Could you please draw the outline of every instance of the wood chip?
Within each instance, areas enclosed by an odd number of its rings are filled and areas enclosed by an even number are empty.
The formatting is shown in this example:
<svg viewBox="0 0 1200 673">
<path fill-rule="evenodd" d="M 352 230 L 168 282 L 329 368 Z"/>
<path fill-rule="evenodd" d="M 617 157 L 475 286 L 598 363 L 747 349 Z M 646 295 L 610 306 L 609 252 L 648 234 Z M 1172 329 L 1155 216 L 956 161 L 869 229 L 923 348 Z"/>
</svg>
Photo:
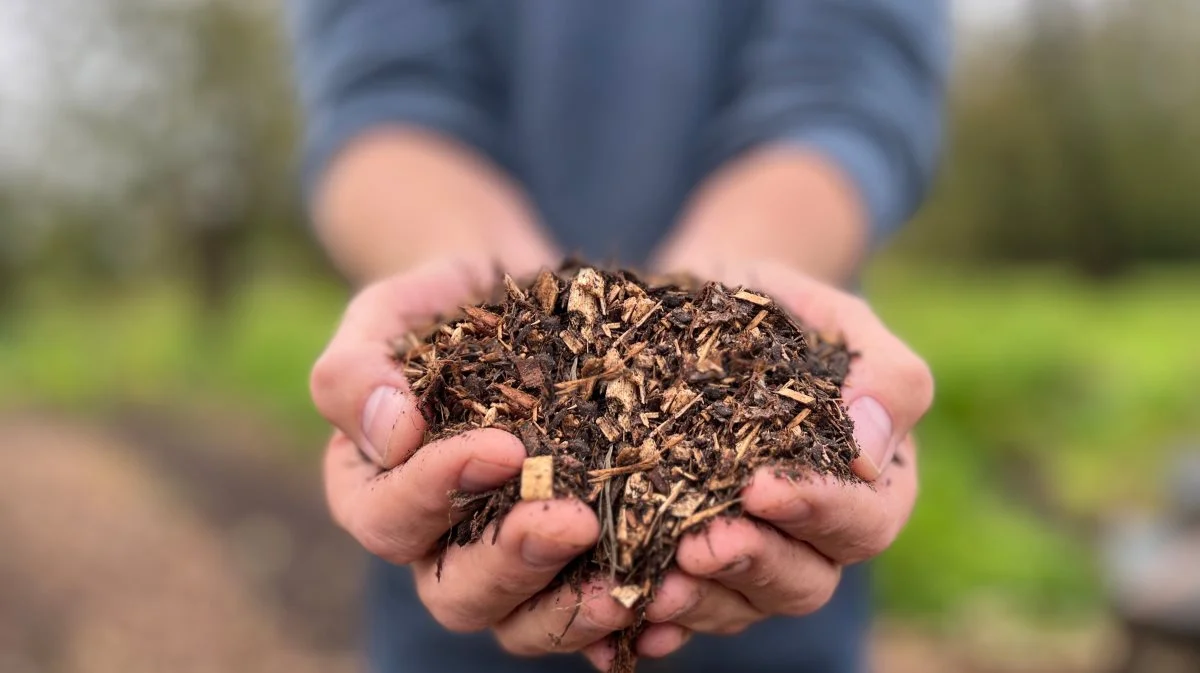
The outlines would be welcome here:
<svg viewBox="0 0 1200 673">
<path fill-rule="evenodd" d="M 596 422 L 598 428 L 606 439 L 610 442 L 614 442 L 621 438 L 622 434 L 622 430 L 608 417 L 600 417 Z"/>
<path fill-rule="evenodd" d="M 735 451 L 737 459 L 742 459 L 748 449 L 755 442 L 762 427 L 762 423 L 757 423 L 749 433 L 737 443 Z"/>
<path fill-rule="evenodd" d="M 671 506 L 669 510 L 670 514 L 678 518 L 686 519 L 696 512 L 703 502 L 706 496 L 702 493 L 693 492 L 680 497 Z"/>
<path fill-rule="evenodd" d="M 773 302 L 770 298 L 742 290 L 732 295 L 734 298 L 749 302 L 759 306 L 765 306 L 769 305 Z"/>
<path fill-rule="evenodd" d="M 696 525 L 714 517 L 738 503 L 740 501 L 735 499 L 708 508 L 692 515 L 685 519 L 679 526 L 679 531 L 684 531 Z"/>
<path fill-rule="evenodd" d="M 810 408 L 804 408 L 788 423 L 784 430 L 791 430 L 800 425 L 804 420 L 808 418 L 812 411 Z"/>
<path fill-rule="evenodd" d="M 565 346 L 574 354 L 578 355 L 584 352 L 586 348 L 586 344 L 580 336 L 574 333 L 564 330 L 558 334 Z"/>
<path fill-rule="evenodd" d="M 632 411 L 636 408 L 638 399 L 637 388 L 637 381 L 631 376 L 624 376 L 624 377 L 608 383 L 605 393 L 606 398 L 610 400 L 614 400 L 622 404 L 626 411 Z"/>
<path fill-rule="evenodd" d="M 642 596 L 643 592 L 640 587 L 633 585 L 624 585 L 612 589 L 609 595 L 613 598 L 620 604 L 627 609 L 631 609 Z"/>
<path fill-rule="evenodd" d="M 503 278 L 503 283 L 507 292 L 509 297 L 517 301 L 526 301 L 526 294 L 517 285 L 514 279 L 509 274 L 505 274 Z"/>
<path fill-rule="evenodd" d="M 529 394 L 504 384 L 495 384 L 495 388 L 510 402 L 518 408 L 526 412 L 530 412 L 537 406 L 538 402 L 537 398 Z"/>
<path fill-rule="evenodd" d="M 533 501 L 539 501 L 550 500 L 554 498 L 553 482 L 554 476 L 553 456 L 526 457 L 522 467 L 520 486 L 520 496 L 522 500 Z"/>
<path fill-rule="evenodd" d="M 585 268 L 579 271 L 571 284 L 568 294 L 567 310 L 581 315 L 588 324 L 595 324 L 601 315 L 601 301 L 604 297 L 605 281 L 595 269 Z"/>
<path fill-rule="evenodd" d="M 534 358 L 520 358 L 515 363 L 517 373 L 521 386 L 528 388 L 542 388 L 545 382 L 544 375 L 541 365 Z"/>
<path fill-rule="evenodd" d="M 653 467 L 659 462 L 656 458 L 652 460 L 647 460 L 627 466 L 593 470 L 587 472 L 590 481 L 595 482 L 613 478 L 613 477 L 642 472 Z"/>
<path fill-rule="evenodd" d="M 499 325 L 501 320 L 500 316 L 481 308 L 470 306 L 465 306 L 461 308 L 471 320 L 477 325 L 487 330 L 493 330 Z"/>
<path fill-rule="evenodd" d="M 785 387 L 778 390 L 777 394 L 783 397 L 785 397 L 806 405 L 810 405 L 815 402 L 815 398 L 809 395 Z"/>
<path fill-rule="evenodd" d="M 748 325 L 744 329 L 745 332 L 749 332 L 759 326 L 764 321 L 768 314 L 768 312 L 764 310 L 758 312 Z"/>
<path fill-rule="evenodd" d="M 531 290 L 533 295 L 539 306 L 544 313 L 552 313 L 560 293 L 558 280 L 554 274 L 548 270 L 543 270 L 538 276 Z"/>
</svg>

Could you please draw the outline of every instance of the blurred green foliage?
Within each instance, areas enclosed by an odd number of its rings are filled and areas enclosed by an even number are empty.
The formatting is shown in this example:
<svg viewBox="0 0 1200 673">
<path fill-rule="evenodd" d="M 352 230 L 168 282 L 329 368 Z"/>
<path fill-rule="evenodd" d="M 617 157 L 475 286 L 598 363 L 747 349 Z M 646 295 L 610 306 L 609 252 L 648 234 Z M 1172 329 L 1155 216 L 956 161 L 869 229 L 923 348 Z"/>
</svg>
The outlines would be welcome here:
<svg viewBox="0 0 1200 673">
<path fill-rule="evenodd" d="M 1200 328 L 1200 270 L 1138 273 L 1115 287 L 1097 286 L 1060 270 L 966 272 L 914 270 L 910 264 L 877 270 L 867 283 L 870 294 L 885 321 L 929 360 L 938 385 L 935 406 L 920 430 L 922 493 L 913 522 L 883 563 L 885 602 L 895 609 L 942 612 L 978 591 L 992 591 L 1038 614 L 1096 606 L 1100 597 L 1091 558 L 1095 520 L 1126 506 L 1156 506 L 1165 460 L 1180 442 L 1200 438 L 1200 390 L 1190 383 L 1200 376 L 1200 352 L 1193 337 Z"/>
<path fill-rule="evenodd" d="M 1041 0 L 1031 4 L 1031 22 L 1020 30 L 997 35 L 977 34 L 960 40 L 957 76 L 953 84 L 947 152 L 934 198 L 898 244 L 909 256 L 937 262 L 948 257 L 993 262 L 1065 262 L 1094 277 L 1112 277 L 1142 261 L 1194 260 L 1200 253 L 1200 190 L 1193 188 L 1200 169 L 1200 81 L 1193 75 L 1200 64 L 1200 5 L 1190 0 L 1158 0 L 1154 2 L 1105 2 L 1106 15 L 1084 14 L 1069 1 Z"/>
</svg>

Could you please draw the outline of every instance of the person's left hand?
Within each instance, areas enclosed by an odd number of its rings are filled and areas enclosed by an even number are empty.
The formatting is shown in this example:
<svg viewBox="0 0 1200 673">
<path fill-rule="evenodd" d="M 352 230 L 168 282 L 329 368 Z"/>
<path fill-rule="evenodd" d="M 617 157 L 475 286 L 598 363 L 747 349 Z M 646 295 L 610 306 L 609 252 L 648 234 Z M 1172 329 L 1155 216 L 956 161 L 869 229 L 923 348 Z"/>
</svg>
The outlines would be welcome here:
<svg viewBox="0 0 1200 673">
<path fill-rule="evenodd" d="M 677 553 L 678 569 L 667 576 L 645 614 L 650 624 L 636 643 L 639 655 L 660 658 L 680 648 L 691 633 L 734 634 L 772 615 L 800 616 L 816 611 L 831 598 L 845 566 L 870 559 L 889 547 L 910 516 L 917 493 L 916 451 L 910 432 L 932 403 L 933 381 L 927 365 L 885 327 L 863 300 L 779 265 L 761 264 L 746 273 L 723 273 L 725 282 L 743 284 L 768 293 L 807 326 L 825 333 L 842 335 L 851 349 L 862 354 L 853 363 L 843 391 L 861 454 L 852 467 L 866 483 L 851 484 L 817 476 L 797 482 L 775 476 L 771 468 L 763 467 L 742 494 L 745 517 L 715 520 L 704 532 L 683 538 Z M 595 666 L 605 670 L 615 653 L 608 640 L 590 645 L 584 652 Z"/>
</svg>

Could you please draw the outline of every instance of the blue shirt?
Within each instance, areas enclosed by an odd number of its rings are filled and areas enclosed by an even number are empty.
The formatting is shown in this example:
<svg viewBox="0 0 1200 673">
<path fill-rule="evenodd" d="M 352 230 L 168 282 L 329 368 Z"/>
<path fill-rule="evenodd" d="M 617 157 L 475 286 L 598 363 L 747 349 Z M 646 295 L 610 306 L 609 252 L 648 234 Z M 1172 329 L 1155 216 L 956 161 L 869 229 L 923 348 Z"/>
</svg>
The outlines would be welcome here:
<svg viewBox="0 0 1200 673">
<path fill-rule="evenodd" d="M 640 263 L 669 231 L 690 191 L 711 171 L 739 153 L 772 142 L 821 151 L 848 173 L 867 206 L 876 241 L 907 221 L 927 193 L 940 151 L 942 109 L 950 55 L 948 0 L 288 0 L 298 83 L 306 118 L 305 181 L 310 191 L 334 156 L 353 138 L 378 126 L 404 124 L 436 130 L 474 146 L 511 174 L 527 190 L 544 224 L 563 249 L 595 259 Z M 856 673 L 862 670 L 869 611 L 864 569 L 851 568 L 831 603 L 810 618 L 769 620 L 734 638 L 700 638 L 658 668 L 645 665 L 642 670 Z M 419 673 L 589 670 L 580 660 L 507 658 L 486 634 L 459 636 L 442 631 L 419 605 L 406 571 L 374 560 L 369 594 L 371 665 L 378 673 Z"/>
<path fill-rule="evenodd" d="M 565 250 L 597 259 L 640 262 L 670 228 L 687 194 L 706 174 L 736 154 L 763 143 L 795 144 L 823 151 L 849 174 L 865 200 L 877 240 L 908 219 L 923 199 L 937 165 L 945 84 L 951 52 L 947 0 L 288 0 L 299 88 L 306 117 L 306 181 L 311 187 L 332 157 L 354 137 L 378 125 L 409 124 L 435 129 L 472 144 L 502 166 L 526 188 L 547 227 Z"/>
</svg>

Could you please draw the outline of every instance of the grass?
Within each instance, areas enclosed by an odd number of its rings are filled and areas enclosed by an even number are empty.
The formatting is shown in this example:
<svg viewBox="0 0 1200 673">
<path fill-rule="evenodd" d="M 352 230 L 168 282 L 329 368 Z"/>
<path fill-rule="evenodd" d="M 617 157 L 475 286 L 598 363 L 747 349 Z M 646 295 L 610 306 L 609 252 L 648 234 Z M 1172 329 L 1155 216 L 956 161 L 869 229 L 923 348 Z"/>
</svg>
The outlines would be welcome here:
<svg viewBox="0 0 1200 673">
<path fill-rule="evenodd" d="M 1170 443 L 1200 432 L 1200 353 L 1193 336 L 1200 332 L 1200 296 L 1187 290 L 1200 286 L 1200 271 L 1147 272 L 1110 287 L 1096 287 L 1053 271 L 959 273 L 892 266 L 878 268 L 867 280 L 868 293 L 886 322 L 930 361 L 938 381 L 937 404 L 921 428 L 922 496 L 911 524 L 879 566 L 882 602 L 890 611 L 942 616 L 979 595 L 999 595 L 1027 612 L 1070 613 L 1094 607 L 1100 599 L 1087 541 L 1068 536 L 1013 495 L 999 477 L 1012 455 L 1029 457 L 1053 484 L 1053 494 L 1066 510 L 1083 514 L 1108 511 L 1122 503 L 1153 504 Z M 315 450 L 326 431 L 307 398 L 307 371 L 334 328 L 345 298 L 340 290 L 313 282 L 274 278 L 249 285 L 221 330 L 202 330 L 186 292 L 169 284 L 112 297 L 84 297 L 44 291 L 0 328 L 0 407 L 25 404 L 46 405 L 98 412 L 127 401 L 186 405 L 215 400 L 274 418 Z"/>
<path fill-rule="evenodd" d="M 1015 455 L 1027 457 L 1047 480 L 1059 506 L 1072 515 L 1101 515 L 1122 506 L 1155 505 L 1165 465 L 1174 444 L 1200 433 L 1200 391 L 1192 383 L 1200 373 L 1200 352 L 1193 336 L 1200 332 L 1200 296 L 1188 291 L 1200 282 L 1196 271 L 1148 272 L 1109 287 L 1091 285 L 1054 271 L 980 274 L 916 271 L 902 267 L 880 269 L 867 281 L 868 292 L 885 321 L 929 361 L 938 383 L 937 401 L 920 430 L 923 466 L 922 493 L 913 521 L 881 565 L 884 604 L 907 611 L 942 612 L 977 593 L 993 593 L 1038 614 L 1071 612 L 1096 606 L 1099 596 L 1090 540 L 1067 535 L 1058 522 L 1047 520 L 1007 487 L 1000 476 Z"/>
</svg>

